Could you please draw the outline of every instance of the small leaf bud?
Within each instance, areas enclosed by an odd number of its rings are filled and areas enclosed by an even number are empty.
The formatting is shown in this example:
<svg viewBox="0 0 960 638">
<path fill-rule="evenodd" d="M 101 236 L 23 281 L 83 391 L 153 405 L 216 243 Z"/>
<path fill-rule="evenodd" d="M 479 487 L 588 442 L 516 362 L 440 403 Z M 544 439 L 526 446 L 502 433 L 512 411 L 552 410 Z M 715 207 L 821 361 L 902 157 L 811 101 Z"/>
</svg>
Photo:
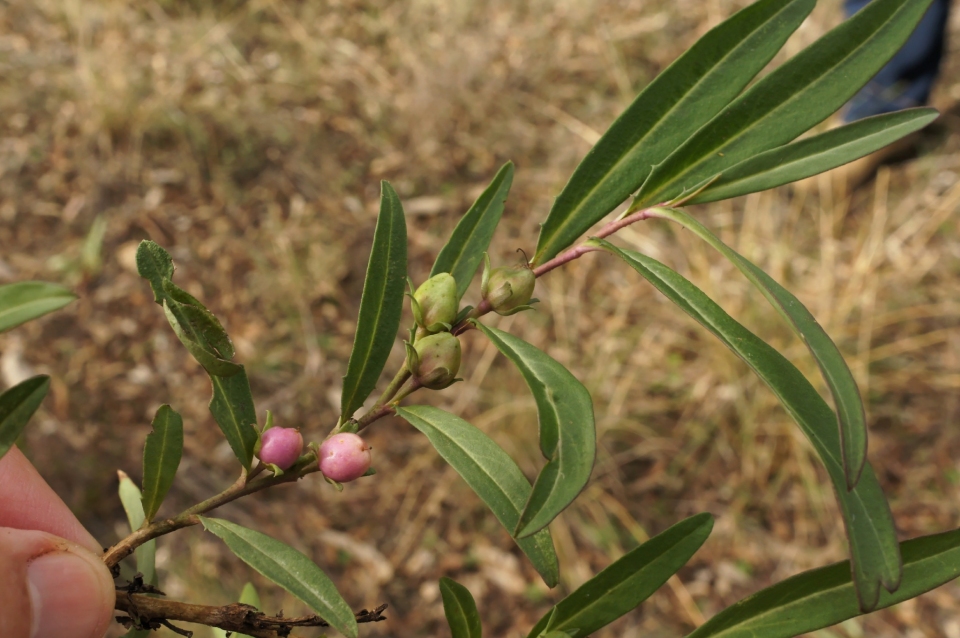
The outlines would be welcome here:
<svg viewBox="0 0 960 638">
<path fill-rule="evenodd" d="M 263 463 L 275 465 L 282 470 L 288 469 L 295 463 L 302 453 L 303 447 L 303 438 L 299 431 L 293 428 L 272 427 L 261 434 L 260 450 L 258 456 Z"/>
<path fill-rule="evenodd" d="M 482 296 L 498 314 L 505 315 L 527 304 L 531 299 L 537 278 L 525 260 L 521 265 L 514 267 L 499 267 L 489 271 L 485 271 L 481 289 Z"/>
<path fill-rule="evenodd" d="M 417 356 L 415 368 L 411 370 L 417 382 L 423 387 L 436 390 L 445 388 L 454 382 L 461 363 L 461 348 L 458 338 L 447 331 L 419 339 L 414 346 Z"/>
<path fill-rule="evenodd" d="M 448 273 L 440 273 L 430 278 L 417 289 L 413 296 L 415 303 L 419 310 L 417 320 L 424 334 L 430 334 L 449 329 L 457 315 L 459 302 L 456 282 L 453 276 Z"/>
<path fill-rule="evenodd" d="M 372 460 L 372 452 L 366 443 L 359 435 L 351 433 L 340 433 L 330 437 L 321 444 L 319 452 L 319 466 L 322 473 L 325 477 L 339 483 L 352 481 L 364 475 L 370 467 Z"/>
</svg>

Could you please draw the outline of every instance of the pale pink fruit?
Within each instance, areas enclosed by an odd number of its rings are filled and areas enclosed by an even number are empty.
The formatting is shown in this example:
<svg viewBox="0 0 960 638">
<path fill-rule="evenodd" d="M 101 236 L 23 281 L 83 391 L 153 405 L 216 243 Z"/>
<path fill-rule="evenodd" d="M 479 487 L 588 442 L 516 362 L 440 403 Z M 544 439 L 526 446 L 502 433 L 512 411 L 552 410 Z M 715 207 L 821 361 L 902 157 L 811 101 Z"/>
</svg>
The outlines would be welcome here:
<svg viewBox="0 0 960 638">
<path fill-rule="evenodd" d="M 321 472 L 328 478 L 341 483 L 352 481 L 363 475 L 370 467 L 372 460 L 372 455 L 370 449 L 361 437 L 353 433 L 341 433 L 333 436 L 324 441 L 320 447 L 320 455 L 319 464 Z"/>
<path fill-rule="evenodd" d="M 284 471 L 292 466 L 303 452 L 303 438 L 297 429 L 291 428 L 273 427 L 262 434 L 259 457 L 262 462 L 275 465 Z"/>
</svg>

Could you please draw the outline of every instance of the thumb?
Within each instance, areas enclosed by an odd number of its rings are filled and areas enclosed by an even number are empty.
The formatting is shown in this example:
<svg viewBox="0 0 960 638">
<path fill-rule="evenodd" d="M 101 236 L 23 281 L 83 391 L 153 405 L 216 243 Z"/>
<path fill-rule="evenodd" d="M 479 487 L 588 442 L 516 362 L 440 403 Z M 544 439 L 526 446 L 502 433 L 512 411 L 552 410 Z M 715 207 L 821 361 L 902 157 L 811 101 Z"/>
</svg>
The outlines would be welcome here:
<svg viewBox="0 0 960 638">
<path fill-rule="evenodd" d="M 76 544 L 44 532 L 0 527 L 0 616 L 0 637 L 9 638 L 102 638 L 111 620 L 115 599 L 113 579 L 108 569 L 96 555 Z"/>
</svg>

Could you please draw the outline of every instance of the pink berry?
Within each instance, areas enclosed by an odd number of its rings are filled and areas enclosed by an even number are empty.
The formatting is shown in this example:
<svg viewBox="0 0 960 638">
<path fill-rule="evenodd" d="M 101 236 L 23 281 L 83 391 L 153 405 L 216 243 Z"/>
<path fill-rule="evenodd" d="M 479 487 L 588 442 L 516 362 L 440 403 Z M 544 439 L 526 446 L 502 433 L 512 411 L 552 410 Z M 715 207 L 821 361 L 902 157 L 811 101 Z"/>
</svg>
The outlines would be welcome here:
<svg viewBox="0 0 960 638">
<path fill-rule="evenodd" d="M 320 469 L 324 476 L 341 483 L 352 481 L 362 476 L 370 467 L 372 460 L 372 455 L 370 449 L 362 438 L 356 434 L 350 433 L 341 433 L 333 436 L 324 441 L 320 447 Z"/>
<path fill-rule="evenodd" d="M 262 462 L 276 465 L 284 471 L 293 465 L 303 452 L 303 438 L 297 429 L 291 428 L 273 427 L 262 434 L 259 457 Z"/>
</svg>

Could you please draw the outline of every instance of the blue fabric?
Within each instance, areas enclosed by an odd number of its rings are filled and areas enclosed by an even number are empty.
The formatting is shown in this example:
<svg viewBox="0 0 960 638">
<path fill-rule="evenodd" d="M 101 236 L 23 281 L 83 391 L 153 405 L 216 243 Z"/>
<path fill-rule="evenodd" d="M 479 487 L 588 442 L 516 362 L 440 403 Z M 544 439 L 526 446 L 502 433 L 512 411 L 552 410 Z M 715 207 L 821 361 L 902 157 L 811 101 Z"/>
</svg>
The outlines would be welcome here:
<svg viewBox="0 0 960 638">
<path fill-rule="evenodd" d="M 941 65 L 945 43 L 945 37 L 950 0 L 935 0 L 906 43 L 869 83 L 851 99 L 844 112 L 844 121 L 849 122 L 870 116 L 927 104 Z M 845 11 L 848 17 L 866 5 L 871 0 L 845 0 Z"/>
</svg>

